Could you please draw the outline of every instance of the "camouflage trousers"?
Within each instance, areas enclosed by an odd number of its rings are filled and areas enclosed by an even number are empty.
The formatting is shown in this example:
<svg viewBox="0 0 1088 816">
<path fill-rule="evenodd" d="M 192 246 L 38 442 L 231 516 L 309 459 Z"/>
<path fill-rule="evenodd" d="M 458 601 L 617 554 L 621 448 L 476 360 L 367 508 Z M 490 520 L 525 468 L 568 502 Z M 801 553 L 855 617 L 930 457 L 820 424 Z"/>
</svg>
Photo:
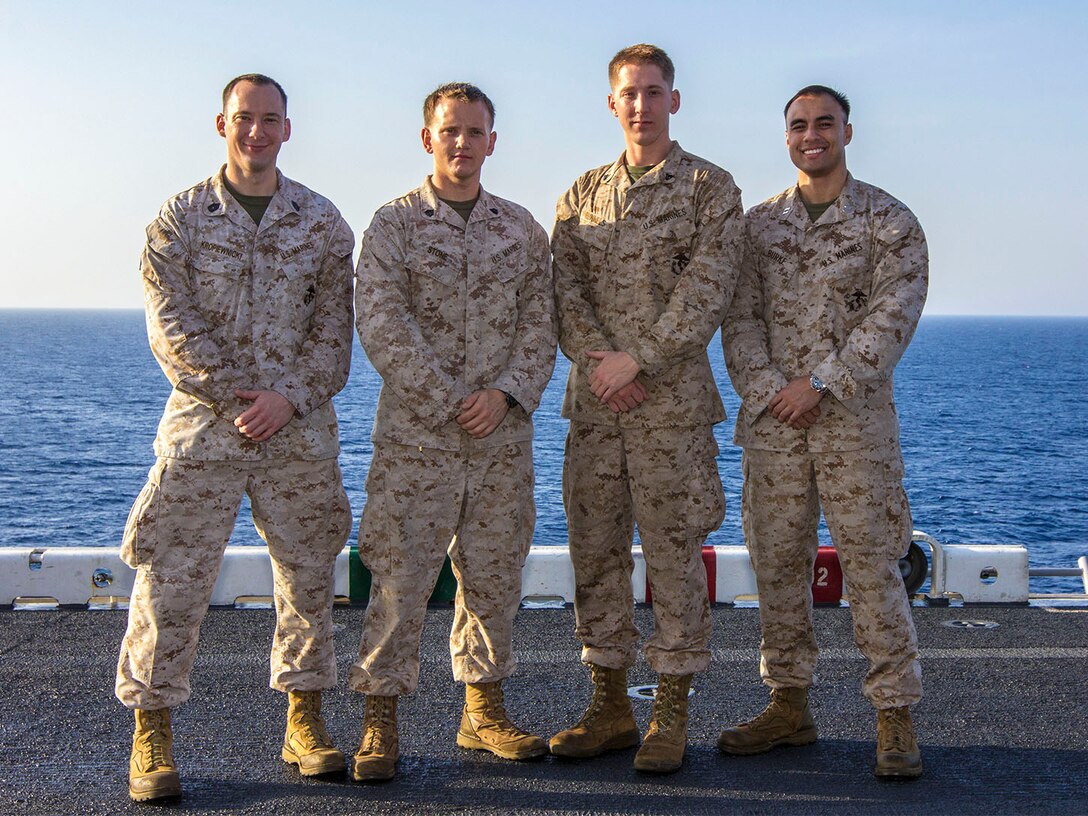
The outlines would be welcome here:
<svg viewBox="0 0 1088 816">
<path fill-rule="evenodd" d="M 427 604 L 448 551 L 457 583 L 450 649 L 454 679 L 464 683 L 496 682 L 512 675 L 517 665 L 512 650 L 513 621 L 521 600 L 521 573 L 531 542 L 535 523 L 534 480 L 530 441 L 463 451 L 448 451 L 386 443 L 376 444 L 367 480 L 367 500 L 360 525 L 359 553 L 373 577 L 358 656 L 349 673 L 349 687 L 366 694 L 388 696 L 412 693 L 418 685 L 420 642 Z"/>
<path fill-rule="evenodd" d="M 715 460 L 718 450 L 711 427 L 627 429 L 571 422 L 566 444 L 563 480 L 563 494 L 575 580 L 576 633 L 583 645 L 582 661 L 610 668 L 628 668 L 637 656 L 639 634 L 633 623 L 632 536 L 637 523 L 653 597 L 655 629 L 643 648 L 647 660 L 658 673 L 687 674 L 705 669 L 709 662 L 708 646 L 711 630 L 706 572 L 700 554 L 707 535 L 721 524 L 725 511 L 723 491 Z"/>
<path fill-rule="evenodd" d="M 854 623 L 855 642 L 870 664 L 863 685 L 863 694 L 878 709 L 912 705 L 921 698 L 921 674 L 916 633 L 898 562 L 909 546 L 913 522 L 902 482 L 903 467 L 898 445 L 894 450 L 872 449 L 825 453 L 795 453 L 745 449 L 743 456 L 744 479 L 742 513 L 745 536 L 757 582 L 762 630 L 761 677 L 770 688 L 812 686 L 818 656 L 812 623 L 811 585 L 818 545 L 817 532 L 821 506 L 842 567 Z"/>
<path fill-rule="evenodd" d="M 148 481 L 133 506 L 124 535 L 122 559 L 137 570 L 130 605 L 128 627 L 121 646 L 115 688 L 117 699 L 132 709 L 173 708 L 190 696 L 189 676 L 196 653 L 200 625 L 205 616 L 243 493 L 250 496 L 254 525 L 267 544 L 271 560 L 277 621 L 271 653 L 271 687 L 281 691 L 326 689 L 336 685 L 335 651 L 331 625 L 334 563 L 350 532 L 351 512 L 336 459 L 306 461 L 226 462 L 160 458 L 150 471 Z"/>
</svg>

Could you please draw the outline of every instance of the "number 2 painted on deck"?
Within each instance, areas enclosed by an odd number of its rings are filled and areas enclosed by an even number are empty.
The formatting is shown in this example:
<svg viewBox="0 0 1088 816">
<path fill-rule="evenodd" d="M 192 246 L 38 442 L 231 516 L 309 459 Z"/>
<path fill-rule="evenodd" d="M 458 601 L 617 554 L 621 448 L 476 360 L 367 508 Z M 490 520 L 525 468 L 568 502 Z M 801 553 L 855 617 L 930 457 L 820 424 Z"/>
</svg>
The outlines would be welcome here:
<svg viewBox="0 0 1088 816">
<path fill-rule="evenodd" d="M 829 569 L 825 566 L 817 566 L 817 573 L 816 586 L 825 587 L 829 586 L 828 580 L 829 574 Z"/>
</svg>

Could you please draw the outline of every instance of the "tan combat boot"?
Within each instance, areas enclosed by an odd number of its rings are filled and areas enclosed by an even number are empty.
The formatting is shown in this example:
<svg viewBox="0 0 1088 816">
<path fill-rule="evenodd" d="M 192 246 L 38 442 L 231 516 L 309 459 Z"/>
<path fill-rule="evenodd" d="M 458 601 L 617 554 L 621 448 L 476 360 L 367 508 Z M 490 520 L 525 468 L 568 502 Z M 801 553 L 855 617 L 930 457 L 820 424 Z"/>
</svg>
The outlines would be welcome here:
<svg viewBox="0 0 1088 816">
<path fill-rule="evenodd" d="M 390 780 L 394 777 L 399 756 L 399 739 L 396 714 L 398 697 L 367 695 L 362 735 L 360 745 L 353 758 L 352 778 L 358 782 Z"/>
<path fill-rule="evenodd" d="M 654 700 L 651 722 L 633 763 L 635 770 L 656 773 L 672 773 L 681 767 L 686 747 L 688 720 L 688 695 L 693 675 L 673 675 L 661 674 L 659 678 L 658 688 Z"/>
<path fill-rule="evenodd" d="M 301 776 L 312 776 L 343 771 L 345 767 L 344 755 L 333 743 L 326 729 L 325 721 L 320 713 L 321 701 L 321 692 L 314 690 L 288 691 L 289 704 L 285 736 L 281 756 L 284 761 L 297 765 Z"/>
<path fill-rule="evenodd" d="M 573 726 L 554 735 L 550 740 L 549 747 L 552 754 L 565 757 L 582 758 L 597 756 L 608 751 L 632 747 L 639 745 L 639 734 L 626 688 L 627 669 L 612 669 L 590 664 L 590 669 L 594 687 L 593 695 L 588 707 L 580 720 Z"/>
<path fill-rule="evenodd" d="M 466 684 L 466 695 L 462 718 L 456 741 L 459 746 L 470 749 L 485 750 L 505 759 L 522 760 L 543 756 L 548 753 L 548 744 L 541 738 L 524 732 L 512 723 L 505 712 L 501 682 Z"/>
<path fill-rule="evenodd" d="M 799 746 L 814 743 L 818 736 L 808 703 L 807 689 L 792 687 L 771 690 L 771 700 L 768 706 L 754 719 L 734 727 L 723 730 L 717 742 L 718 749 L 726 754 L 745 755 L 762 753 L 781 745 Z"/>
<path fill-rule="evenodd" d="M 875 772 L 876 777 L 891 779 L 913 779 L 922 776 L 922 766 L 920 750 L 916 740 L 908 706 L 877 711 L 877 750 Z"/>
<path fill-rule="evenodd" d="M 135 728 L 129 766 L 129 792 L 133 801 L 147 801 L 181 795 L 180 781 L 172 754 L 172 734 L 170 708 L 154 710 L 135 710 Z"/>
</svg>

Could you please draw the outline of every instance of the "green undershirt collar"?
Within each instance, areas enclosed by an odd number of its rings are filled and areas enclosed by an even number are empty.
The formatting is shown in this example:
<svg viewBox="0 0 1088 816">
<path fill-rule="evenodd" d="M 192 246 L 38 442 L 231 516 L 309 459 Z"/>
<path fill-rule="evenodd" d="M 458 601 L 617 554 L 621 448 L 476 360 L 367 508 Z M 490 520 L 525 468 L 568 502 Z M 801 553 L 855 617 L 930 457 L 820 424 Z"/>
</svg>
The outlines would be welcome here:
<svg viewBox="0 0 1088 816">
<path fill-rule="evenodd" d="M 824 212 L 832 206 L 838 198 L 822 203 L 807 203 L 802 197 L 802 202 L 810 218 L 813 223 L 817 222 Z"/>
<path fill-rule="evenodd" d="M 467 223 L 471 213 L 475 205 L 479 199 L 479 194 L 474 198 L 467 201 L 455 201 L 439 197 L 439 200 L 451 207 Z"/>
<path fill-rule="evenodd" d="M 232 197 L 238 202 L 249 215 L 257 226 L 260 224 L 261 220 L 271 201 L 274 196 L 252 196 L 243 194 L 235 189 L 227 179 L 224 172 L 223 179 L 224 185 Z"/>
</svg>

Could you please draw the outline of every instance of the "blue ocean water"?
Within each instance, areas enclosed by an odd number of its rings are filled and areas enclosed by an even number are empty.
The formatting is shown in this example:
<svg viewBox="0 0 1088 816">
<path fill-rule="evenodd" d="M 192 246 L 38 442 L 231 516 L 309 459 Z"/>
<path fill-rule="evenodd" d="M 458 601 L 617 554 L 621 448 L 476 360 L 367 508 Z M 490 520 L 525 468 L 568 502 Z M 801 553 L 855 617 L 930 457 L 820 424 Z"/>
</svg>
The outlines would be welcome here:
<svg viewBox="0 0 1088 816">
<path fill-rule="evenodd" d="M 945 543 L 1018 543 L 1028 546 L 1032 566 L 1072 566 L 1088 548 L 1088 318 L 925 317 L 895 376 L 908 490 L 916 526 Z M 169 386 L 148 349 L 142 314 L 137 311 L 66 311 L 0 310 L 0 546 L 118 546 L 128 511 L 154 460 L 151 444 Z M 536 416 L 537 544 L 566 544 L 560 484 L 566 422 L 558 415 L 568 365 L 562 357 Z M 357 345 L 348 387 L 335 399 L 342 433 L 341 464 L 356 520 L 365 500 L 364 481 L 371 453 L 370 432 L 380 381 Z M 740 450 L 732 445 L 732 421 L 738 407 L 715 340 L 710 354 L 731 420 L 716 427 L 721 451 L 719 465 L 727 495 L 727 519 L 709 543 L 740 544 Z M 244 506 L 231 543 L 260 544 Z M 1033 581 L 1033 590 L 1081 591 L 1079 579 Z"/>
</svg>

